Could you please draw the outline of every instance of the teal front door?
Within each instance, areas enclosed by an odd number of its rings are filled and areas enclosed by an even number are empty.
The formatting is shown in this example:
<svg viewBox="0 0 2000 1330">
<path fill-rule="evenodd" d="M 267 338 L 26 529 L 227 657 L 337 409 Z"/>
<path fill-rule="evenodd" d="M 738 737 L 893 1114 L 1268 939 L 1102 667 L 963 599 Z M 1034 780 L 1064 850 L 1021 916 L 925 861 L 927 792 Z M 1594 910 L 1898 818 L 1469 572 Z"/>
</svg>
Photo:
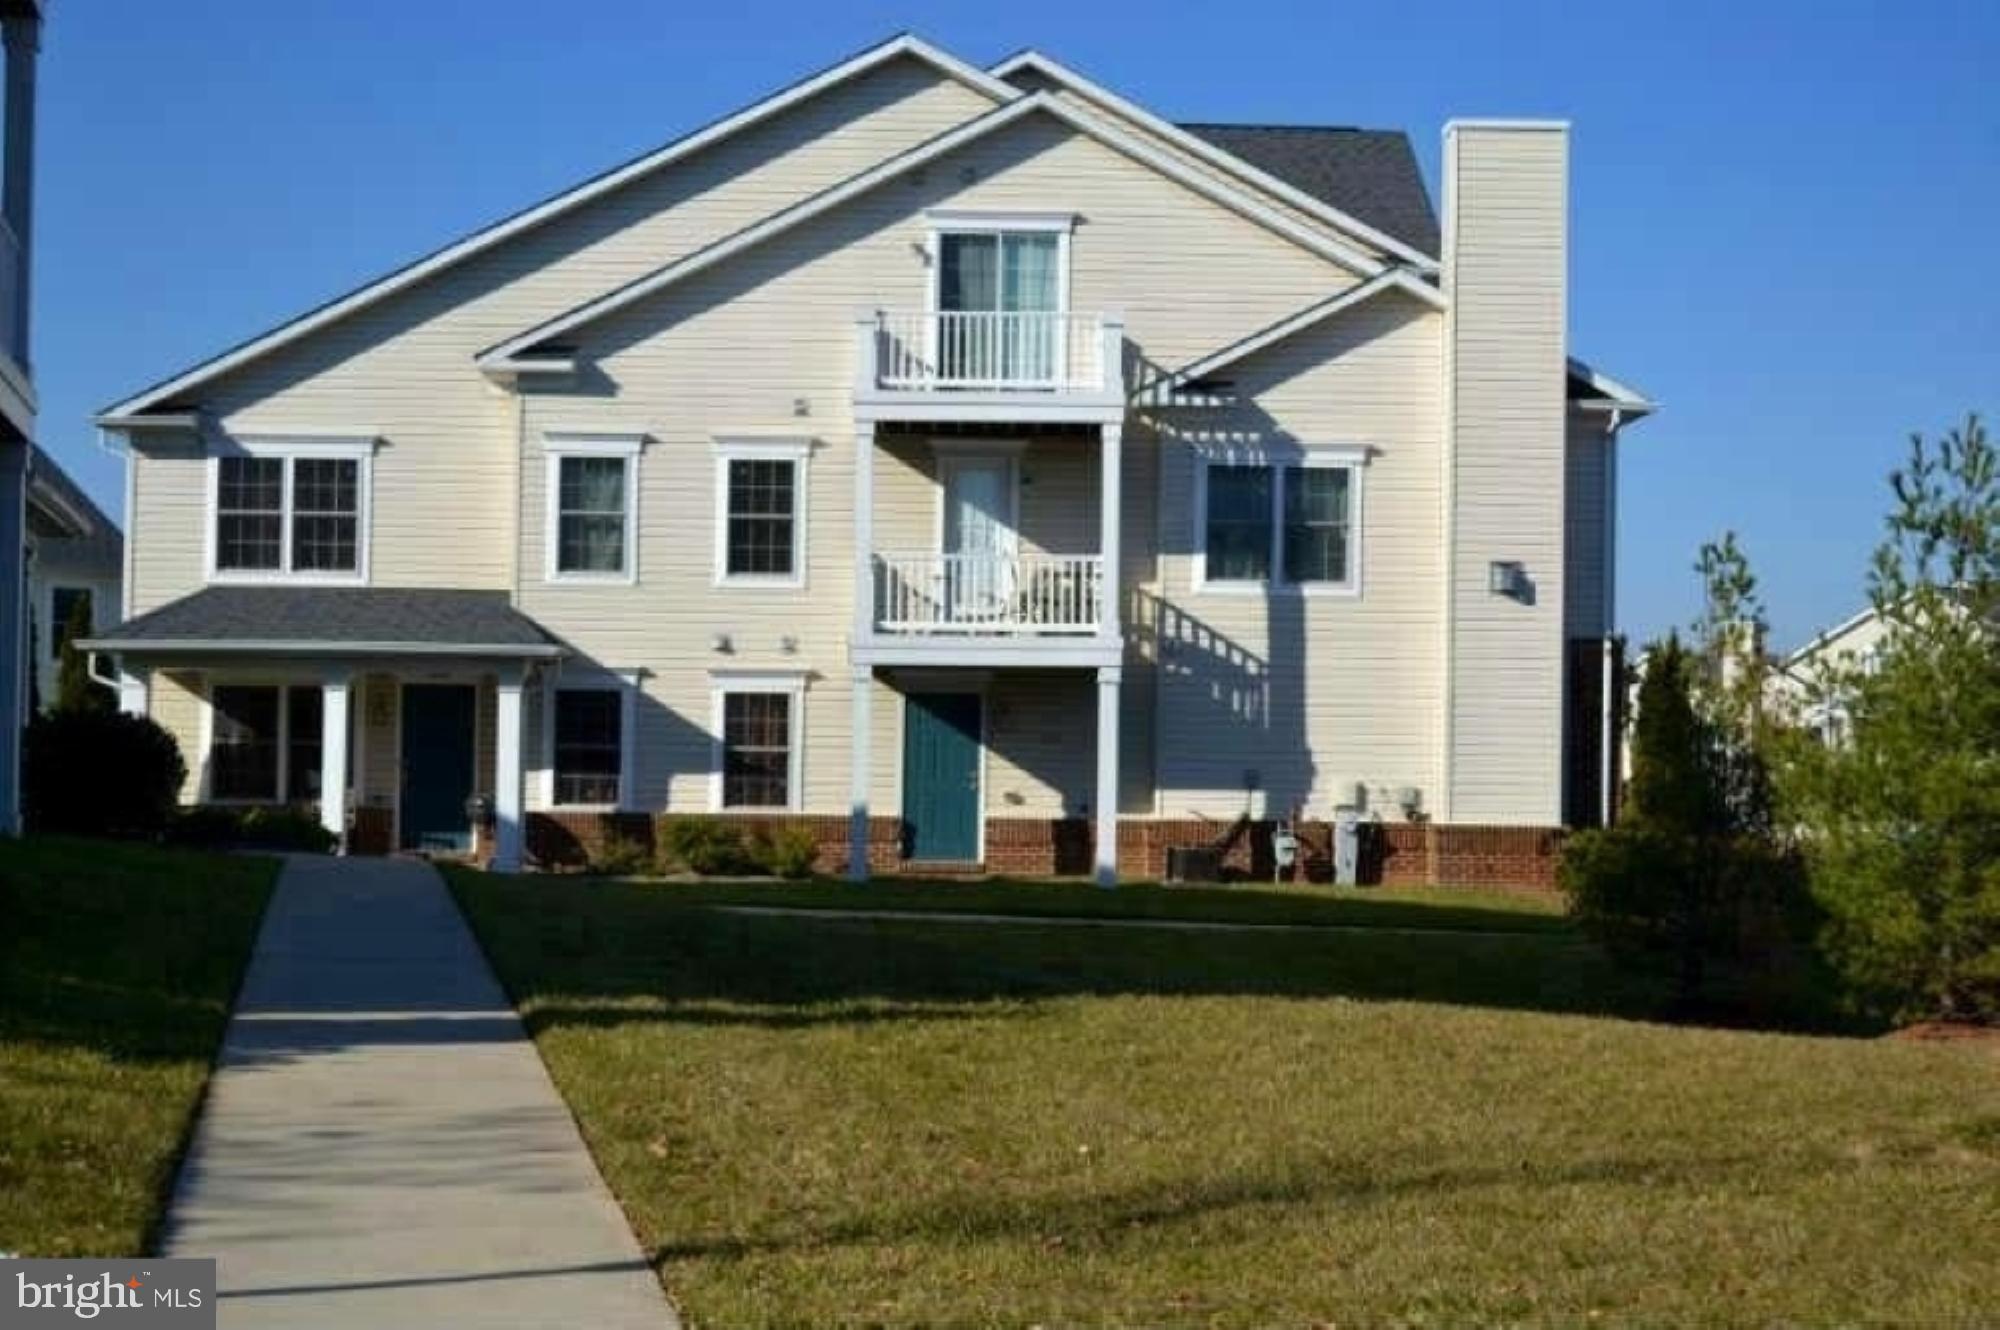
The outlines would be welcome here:
<svg viewBox="0 0 2000 1330">
<path fill-rule="evenodd" d="M 980 780 L 982 698 L 970 693 L 913 693 L 906 696 L 903 766 L 903 812 L 907 855 L 914 860 L 973 861 L 979 857 Z"/>
<path fill-rule="evenodd" d="M 476 693 L 471 685 L 410 685 L 402 691 L 400 838 L 401 848 L 445 852 L 470 851 L 473 831 L 466 804 L 474 788 L 474 741 L 476 721 Z"/>
</svg>

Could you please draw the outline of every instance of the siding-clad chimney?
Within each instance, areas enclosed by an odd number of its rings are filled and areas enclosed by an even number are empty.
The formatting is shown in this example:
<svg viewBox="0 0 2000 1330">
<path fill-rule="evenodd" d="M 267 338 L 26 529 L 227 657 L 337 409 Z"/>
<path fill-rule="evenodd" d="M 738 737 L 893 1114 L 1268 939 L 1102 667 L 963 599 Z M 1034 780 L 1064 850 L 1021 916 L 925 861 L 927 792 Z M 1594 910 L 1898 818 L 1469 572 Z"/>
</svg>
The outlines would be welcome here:
<svg viewBox="0 0 2000 1330">
<path fill-rule="evenodd" d="M 1563 608 L 1568 130 L 1557 122 L 1454 121 L 1444 131 L 1442 283 L 1449 302 L 1445 351 L 1449 576 L 1443 820 L 1463 824 L 1558 825 L 1561 815 L 1563 703 Z"/>
</svg>

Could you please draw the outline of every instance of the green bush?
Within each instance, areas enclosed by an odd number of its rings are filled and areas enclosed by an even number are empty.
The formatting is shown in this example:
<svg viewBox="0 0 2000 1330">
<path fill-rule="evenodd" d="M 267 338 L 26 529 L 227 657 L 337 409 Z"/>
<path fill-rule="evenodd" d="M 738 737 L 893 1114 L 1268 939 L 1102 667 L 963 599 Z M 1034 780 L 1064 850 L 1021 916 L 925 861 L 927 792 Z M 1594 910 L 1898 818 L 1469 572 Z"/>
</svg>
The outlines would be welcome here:
<svg viewBox="0 0 2000 1330">
<path fill-rule="evenodd" d="M 66 709 L 34 717 L 25 730 L 23 749 L 23 804 L 27 827 L 36 832 L 93 836 L 148 838 L 158 835 L 172 818 L 187 769 L 172 735 L 150 719 L 94 709 Z"/>
<path fill-rule="evenodd" d="M 634 838 L 614 834 L 609 836 L 590 858 L 588 871 L 601 876 L 632 876 L 644 873 L 652 867 L 652 854 L 646 845 Z"/>
<path fill-rule="evenodd" d="M 742 833 L 737 826 L 719 819 L 690 817 L 669 821 L 663 829 L 662 841 L 666 866 L 682 868 L 700 875 L 723 875 L 743 873 L 755 867 L 749 856 Z"/>
<path fill-rule="evenodd" d="M 751 855 L 758 866 L 778 877 L 788 879 L 802 879 L 811 876 L 818 856 L 818 843 L 808 831 L 798 827 L 783 827 L 774 832 L 760 832 L 753 840 Z"/>
<path fill-rule="evenodd" d="M 315 814 L 288 806 L 256 806 L 243 809 L 202 805 L 180 813 L 166 830 L 165 838 L 169 843 L 197 848 L 219 849 L 246 848 L 286 852 L 327 853 L 336 848 L 339 840 L 322 825 Z"/>
</svg>

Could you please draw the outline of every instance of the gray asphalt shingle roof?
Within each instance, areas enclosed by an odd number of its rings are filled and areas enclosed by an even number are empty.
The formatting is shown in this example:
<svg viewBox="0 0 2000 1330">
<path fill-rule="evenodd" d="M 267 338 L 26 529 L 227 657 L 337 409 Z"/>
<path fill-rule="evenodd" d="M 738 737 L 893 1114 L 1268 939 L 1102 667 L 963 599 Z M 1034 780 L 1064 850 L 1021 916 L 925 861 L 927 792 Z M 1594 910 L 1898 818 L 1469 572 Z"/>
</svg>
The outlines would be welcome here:
<svg viewBox="0 0 2000 1330">
<path fill-rule="evenodd" d="M 512 605 L 506 592 L 476 590 L 290 586 L 221 586 L 205 588 L 96 636 L 106 647 L 139 647 L 169 643 L 215 643 L 220 649 L 243 643 L 323 644 L 330 649 L 366 644 L 393 645 L 411 649 L 467 647 L 545 655 L 560 643 Z"/>
<path fill-rule="evenodd" d="M 1439 225 L 1407 134 L 1400 131 L 1304 126 L 1187 123 L 1180 127 L 1313 197 L 1433 258 L 1440 250 Z"/>
</svg>

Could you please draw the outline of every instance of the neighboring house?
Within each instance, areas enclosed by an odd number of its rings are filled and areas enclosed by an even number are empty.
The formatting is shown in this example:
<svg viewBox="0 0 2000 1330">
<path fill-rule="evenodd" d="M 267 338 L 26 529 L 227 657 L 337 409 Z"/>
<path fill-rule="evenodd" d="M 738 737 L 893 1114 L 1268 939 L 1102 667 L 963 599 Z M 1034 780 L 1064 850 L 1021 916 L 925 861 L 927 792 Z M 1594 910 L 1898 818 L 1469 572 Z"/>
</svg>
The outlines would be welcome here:
<svg viewBox="0 0 2000 1330">
<path fill-rule="evenodd" d="M 1852 730 L 1848 700 L 1829 687 L 1829 674 L 1845 675 L 1857 670 L 1872 674 L 1891 627 L 1889 623 L 1873 606 L 1820 633 L 1798 650 L 1777 660 L 1764 694 L 1787 715 L 1810 728 L 1827 744 L 1843 744 Z"/>
<path fill-rule="evenodd" d="M 117 525 L 79 488 L 44 449 L 32 450 L 27 483 L 27 586 L 28 643 L 33 694 L 44 709 L 54 705 L 62 650 L 75 612 L 81 605 L 93 632 L 111 629 L 121 621 L 124 543 Z"/>
<path fill-rule="evenodd" d="M 35 436 L 36 396 L 31 372 L 29 311 L 37 65 L 43 5 L 40 0 L 0 0 L 0 49 L 4 49 L 4 91 L 0 99 L 0 259 L 0 835 L 15 835 L 20 829 L 20 741 L 27 710 L 25 571 L 29 457 Z"/>
<path fill-rule="evenodd" d="M 311 800 L 357 851 L 468 845 L 467 795 L 491 796 L 497 864 L 555 859 L 644 814 L 717 813 L 810 827 L 834 867 L 977 862 L 998 870 L 1157 874 L 1165 847 L 1214 842 L 1239 818 L 1326 817 L 1341 804 L 1383 819 L 1391 877 L 1541 877 L 1573 783 L 1606 765 L 1598 687 L 1613 617 L 1614 437 L 1651 405 L 1568 354 L 1568 129 L 1558 122 L 1462 121 L 1446 127 L 1442 228 L 1401 133 L 1173 124 L 1033 52 L 984 70 L 901 36 L 108 407 L 98 421 L 130 446 L 128 622 L 91 644 L 117 657 L 125 705 L 167 724 L 190 753 L 190 801 Z"/>
</svg>

